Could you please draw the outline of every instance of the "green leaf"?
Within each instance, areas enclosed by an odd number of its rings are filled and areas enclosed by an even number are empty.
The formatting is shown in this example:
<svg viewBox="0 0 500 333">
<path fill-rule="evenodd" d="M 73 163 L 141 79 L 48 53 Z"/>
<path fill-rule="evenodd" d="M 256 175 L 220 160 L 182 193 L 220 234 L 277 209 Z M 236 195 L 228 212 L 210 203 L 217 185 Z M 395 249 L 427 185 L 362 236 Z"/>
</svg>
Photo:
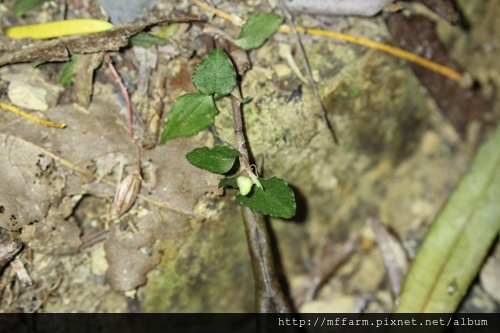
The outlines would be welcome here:
<svg viewBox="0 0 500 333">
<path fill-rule="evenodd" d="M 190 152 L 186 154 L 186 157 L 190 163 L 198 167 L 209 171 L 215 173 L 224 174 L 231 170 L 236 160 L 240 155 L 239 151 L 235 149 L 225 146 L 219 145 L 211 149 L 207 147 L 197 148 Z"/>
<path fill-rule="evenodd" d="M 190 136 L 199 132 L 214 123 L 214 119 L 217 112 L 212 96 L 191 93 L 180 96 L 174 103 L 172 108 L 168 114 L 168 120 L 164 128 L 160 145 L 164 144 L 169 140 L 178 137 Z"/>
<path fill-rule="evenodd" d="M 162 25 L 157 33 L 156 31 L 156 35 L 161 38 L 163 38 L 165 39 L 174 35 L 179 29 L 179 23 L 171 23 L 171 24 L 163 26 Z"/>
<path fill-rule="evenodd" d="M 80 57 L 80 54 L 74 54 L 69 61 L 64 64 L 63 68 L 62 68 L 58 78 L 58 84 L 62 86 L 66 86 L 71 84 L 73 81 L 73 75 L 74 69 Z"/>
<path fill-rule="evenodd" d="M 48 61 L 34 61 L 29 64 L 34 68 L 36 68 L 41 65 L 46 63 Z"/>
<path fill-rule="evenodd" d="M 238 39 L 232 41 L 241 48 L 247 50 L 254 49 L 260 47 L 270 36 L 276 32 L 279 27 L 283 22 L 283 18 L 273 13 L 267 14 L 266 12 L 251 16 L 243 26 Z"/>
<path fill-rule="evenodd" d="M 238 188 L 237 180 L 238 176 L 234 176 L 236 177 L 224 177 L 224 178 L 220 180 L 219 185 L 221 187 L 225 186 L 227 187 Z"/>
<path fill-rule="evenodd" d="M 294 194 L 293 190 L 289 187 L 285 181 L 276 177 L 268 179 L 259 179 L 264 189 L 254 186 L 250 192 L 246 196 L 239 194 L 235 197 L 242 203 L 252 209 L 274 217 L 289 218 L 293 217 L 295 214 L 296 206 Z"/>
<path fill-rule="evenodd" d="M 145 47 L 143 48 L 148 48 L 154 45 L 164 45 L 168 43 L 169 42 L 165 39 L 149 33 L 140 32 L 135 35 L 129 38 L 129 45 L 136 46 Z"/>
<path fill-rule="evenodd" d="M 21 16 L 28 11 L 46 2 L 51 1 L 49 0 L 15 0 L 14 4 L 13 9 L 14 14 L 19 17 Z"/>
<path fill-rule="evenodd" d="M 225 52 L 218 46 L 215 50 L 210 53 L 199 63 L 194 72 L 192 78 L 194 86 L 202 93 L 208 95 L 216 94 L 220 96 L 224 96 L 229 94 L 232 91 L 236 84 L 236 71 L 231 61 Z"/>
<path fill-rule="evenodd" d="M 500 148 L 500 127 L 498 127 L 487 142 L 482 145 L 478 151 L 469 172 L 464 176 L 431 226 L 425 239 L 406 276 L 400 296 L 400 302 L 395 312 L 428 312 L 451 313 L 455 311 L 477 273 L 494 240 L 498 237 L 500 226 Z"/>
</svg>

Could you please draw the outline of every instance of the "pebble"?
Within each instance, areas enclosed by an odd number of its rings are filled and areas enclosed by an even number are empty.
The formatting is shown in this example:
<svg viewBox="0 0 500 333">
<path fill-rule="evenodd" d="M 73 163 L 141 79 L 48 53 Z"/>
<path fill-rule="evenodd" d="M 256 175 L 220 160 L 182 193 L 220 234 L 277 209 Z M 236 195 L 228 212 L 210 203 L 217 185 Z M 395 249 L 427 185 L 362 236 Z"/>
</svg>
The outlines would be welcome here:
<svg viewBox="0 0 500 333">
<path fill-rule="evenodd" d="M 423 135 L 420 144 L 419 151 L 426 156 L 431 156 L 437 153 L 442 143 L 441 139 L 437 133 L 433 131 L 426 131 Z"/>
<path fill-rule="evenodd" d="M 288 65 L 284 64 L 278 64 L 274 66 L 274 69 L 279 80 L 290 75 L 292 72 L 291 68 Z"/>
<path fill-rule="evenodd" d="M 34 86 L 28 83 L 21 80 L 15 80 L 10 82 L 8 89 L 8 96 L 11 102 L 16 106 L 33 110 L 43 111 L 47 110 L 49 106 L 47 100 L 47 90 L 43 88 Z"/>
</svg>

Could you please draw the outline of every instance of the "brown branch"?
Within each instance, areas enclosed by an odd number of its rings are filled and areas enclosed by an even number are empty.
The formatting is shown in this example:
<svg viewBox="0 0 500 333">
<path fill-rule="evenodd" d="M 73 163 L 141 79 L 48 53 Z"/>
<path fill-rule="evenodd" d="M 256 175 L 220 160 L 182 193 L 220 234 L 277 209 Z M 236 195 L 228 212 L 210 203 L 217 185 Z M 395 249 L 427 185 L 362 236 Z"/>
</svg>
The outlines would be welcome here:
<svg viewBox="0 0 500 333">
<path fill-rule="evenodd" d="M 289 313 L 294 311 L 289 300 L 285 295 L 279 281 L 279 277 L 275 266 L 267 222 L 262 214 L 244 206 L 243 209 L 243 219 L 247 237 L 247 241 L 253 269 L 255 285 L 255 295 L 256 301 L 255 308 L 256 312 L 263 313 Z M 231 100 L 233 115 L 235 143 L 236 147 L 241 154 L 240 159 L 240 166 L 241 172 L 247 174 L 250 178 L 256 177 L 251 168 L 248 151 L 244 135 L 243 124 L 240 99 L 234 93 L 240 94 L 237 86 L 231 96 Z"/>
</svg>

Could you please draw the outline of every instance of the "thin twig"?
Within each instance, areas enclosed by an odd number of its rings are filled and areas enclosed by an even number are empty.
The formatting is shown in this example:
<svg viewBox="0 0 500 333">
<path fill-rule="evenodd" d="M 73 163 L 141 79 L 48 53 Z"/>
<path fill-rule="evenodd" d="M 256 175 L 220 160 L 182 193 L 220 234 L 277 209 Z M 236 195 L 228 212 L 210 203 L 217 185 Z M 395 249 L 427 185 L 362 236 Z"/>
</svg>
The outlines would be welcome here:
<svg viewBox="0 0 500 333">
<path fill-rule="evenodd" d="M 0 102 L 0 108 L 2 108 L 8 111 L 12 112 L 37 123 L 45 126 L 59 128 L 65 128 L 67 124 L 61 124 L 55 123 L 51 121 L 41 119 L 25 112 L 21 110 L 16 107 Z"/>
<path fill-rule="evenodd" d="M 206 4 L 198 0 L 191 0 L 189 1 L 206 11 L 210 13 L 212 13 L 221 17 L 228 21 L 229 21 L 236 25 L 241 26 L 243 25 L 244 21 L 240 18 L 234 15 L 232 15 L 228 14 L 221 10 L 214 8 L 213 8 Z"/>
<path fill-rule="evenodd" d="M 321 113 L 321 117 L 328 130 L 329 135 L 332 140 L 337 144 L 339 143 L 334 129 L 332 125 L 329 121 L 327 117 L 327 113 L 322 101 L 317 85 L 313 77 L 311 69 L 309 64 L 308 59 L 302 44 L 301 40 L 294 23 L 293 18 L 287 7 L 286 8 L 285 0 L 281 0 L 281 5 L 283 12 L 285 15 L 288 22 L 292 28 L 292 32 L 294 36 L 297 47 L 301 55 L 303 62 L 304 67 L 306 71 L 310 84 L 312 88 Z"/>
<path fill-rule="evenodd" d="M 358 37 L 336 32 L 310 28 L 296 27 L 295 30 L 298 33 L 302 33 L 346 41 L 347 42 L 360 45 L 378 50 L 414 63 L 421 66 L 429 69 L 460 83 L 467 78 L 465 75 L 450 68 L 426 59 L 407 51 L 371 40 L 364 38 Z M 292 28 L 288 26 L 282 25 L 279 29 L 280 32 L 285 33 L 292 33 Z"/>
<path fill-rule="evenodd" d="M 133 139 L 134 136 L 133 134 L 132 121 L 132 107 L 129 95 L 127 90 L 125 86 L 122 81 L 122 80 L 114 66 L 108 53 L 105 53 L 104 57 L 108 65 L 123 96 L 126 102 L 127 111 L 126 114 L 127 124 L 128 130 Z"/>
<path fill-rule="evenodd" d="M 297 308 L 313 299 L 318 290 L 328 279 L 335 271 L 354 251 L 359 238 L 356 234 L 351 234 L 349 238 L 345 242 L 338 251 L 336 251 L 333 255 L 324 257 L 321 261 L 310 274 L 307 280 L 307 284 L 298 296 L 295 302 Z"/>
</svg>

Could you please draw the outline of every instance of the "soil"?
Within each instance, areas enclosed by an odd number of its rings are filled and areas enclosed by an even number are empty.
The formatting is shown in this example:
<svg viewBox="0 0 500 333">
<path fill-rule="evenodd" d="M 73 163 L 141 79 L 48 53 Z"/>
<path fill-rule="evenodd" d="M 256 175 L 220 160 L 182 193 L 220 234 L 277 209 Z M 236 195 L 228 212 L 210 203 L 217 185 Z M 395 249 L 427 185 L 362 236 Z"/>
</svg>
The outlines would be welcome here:
<svg viewBox="0 0 500 333">
<path fill-rule="evenodd" d="M 24 285 L 11 265 L 4 267 L 0 281 L 0 312 L 252 312 L 254 308 L 253 276 L 240 207 L 232 190 L 224 191 L 217 186 L 221 177 L 191 166 L 183 156 L 196 147 L 233 143 L 233 127 L 229 100 L 216 101 L 219 112 L 214 126 L 190 138 L 175 139 L 157 147 L 151 110 L 161 111 L 162 117 L 156 120 L 161 129 L 176 97 L 193 90 L 189 76 L 207 51 L 201 23 L 180 23 L 165 46 L 127 46 L 109 53 L 143 122 L 134 115 L 133 132 L 139 137 L 141 173 L 144 181 L 138 200 L 127 213 L 116 219 L 113 202 L 118 182 L 136 170 L 137 149 L 127 129 L 125 101 L 106 63 L 89 59 L 88 68 L 97 67 L 94 77 L 81 79 L 91 84 L 91 99 L 77 95 L 90 86 L 58 86 L 58 77 L 64 63 L 48 62 L 35 67 L 28 63 L 5 64 L 0 69 L 0 103 L 14 104 L 40 118 L 67 125 L 64 129 L 46 127 L 9 112 L 0 110 L 0 241 L 19 239 L 25 244 L 20 256 L 32 282 Z M 298 213 L 290 220 L 271 218 L 272 236 L 288 292 L 302 312 L 389 312 L 394 305 L 390 282 L 369 219 L 374 217 L 391 231 L 411 261 L 428 227 L 469 165 L 483 137 L 478 119 L 469 121 L 463 134 L 443 114 L 438 103 L 404 60 L 358 45 L 307 35 L 302 40 L 330 121 L 341 143 L 335 145 L 329 138 L 312 89 L 295 74 L 286 56 L 289 51 L 300 69 L 303 65 L 292 36 L 277 33 L 257 50 L 249 52 L 252 68 L 242 77 L 242 95 L 254 97 L 243 109 L 246 134 L 252 156 L 263 155 L 265 177 L 277 176 L 286 180 L 295 191 Z M 491 108 L 491 123 L 500 120 L 500 40 L 499 1 L 456 1 L 468 27 L 450 25 L 445 19 L 435 17 L 438 35 L 451 59 L 477 81 L 476 91 Z M 73 2 L 50 1 L 18 18 L 12 14 L 13 0 L 0 3 L 0 27 L 39 23 L 59 18 L 85 17 L 106 18 L 96 1 L 84 1 L 84 7 L 76 9 Z M 295 13 L 296 25 L 332 30 L 391 44 L 392 38 L 381 16 L 329 18 Z M 458 311 L 499 312 L 498 289 L 490 287 L 498 282 L 498 250 L 491 257 Z M 305 300 L 303 291 L 315 269 L 326 263 L 353 234 L 359 237 L 353 251 L 314 294 Z M 144 21 L 153 22 L 168 13 L 207 14 L 187 1 L 157 1 L 153 9 L 145 9 Z M 280 11 L 264 1 L 238 2 L 220 1 L 218 8 L 243 18 L 261 11 Z M 240 28 L 216 16 L 209 16 L 209 27 L 236 37 Z M 14 51 L 0 38 L 0 57 Z M 14 81 L 21 89 L 17 97 L 8 91 Z"/>
</svg>

